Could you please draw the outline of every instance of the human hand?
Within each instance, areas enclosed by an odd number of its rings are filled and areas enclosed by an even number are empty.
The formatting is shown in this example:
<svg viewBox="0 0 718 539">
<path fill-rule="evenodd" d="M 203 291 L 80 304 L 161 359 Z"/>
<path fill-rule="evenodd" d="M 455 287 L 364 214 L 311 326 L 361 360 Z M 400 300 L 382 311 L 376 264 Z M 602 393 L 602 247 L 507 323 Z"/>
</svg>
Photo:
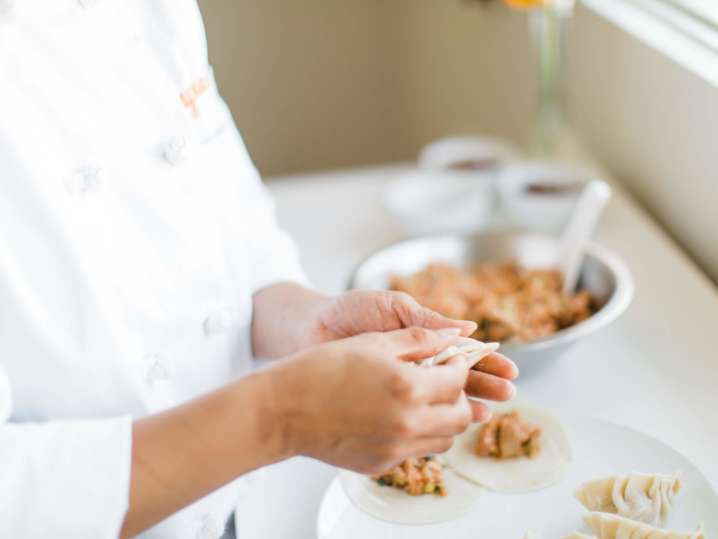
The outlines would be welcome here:
<svg viewBox="0 0 718 539">
<path fill-rule="evenodd" d="M 403 292 L 354 290 L 332 298 L 325 298 L 320 308 L 316 309 L 309 336 L 312 345 L 369 332 L 386 332 L 415 326 L 428 329 L 459 328 L 461 336 L 470 336 L 476 329 L 476 323 L 471 321 L 454 320 L 422 306 L 409 295 Z"/>
<path fill-rule="evenodd" d="M 258 291 L 253 298 L 252 345 L 256 357 L 271 358 L 285 357 L 322 343 L 354 336 L 369 332 L 384 332 L 415 326 L 431 329 L 458 328 L 461 335 L 468 336 L 476 330 L 475 322 L 452 320 L 421 306 L 407 294 L 388 291 L 353 291 L 334 297 L 329 297 L 293 283 L 278 283 Z"/>
<path fill-rule="evenodd" d="M 326 300 L 316 319 L 314 330 L 309 333 L 314 343 L 325 342 L 373 331 L 390 331 L 413 326 L 430 329 L 451 328 L 458 328 L 461 335 L 468 336 L 476 330 L 475 322 L 450 319 L 420 305 L 409 294 L 387 291 L 367 291 L 357 290 Z M 511 399 L 515 393 L 515 388 L 510 381 L 516 379 L 519 373 L 518 369 L 512 361 L 501 354 L 493 353 L 480 361 L 470 372 L 466 387 L 466 393 L 472 397 L 490 400 L 503 401 Z M 478 421 L 484 421 L 490 417 L 490 410 L 484 405 L 477 402 L 474 405 L 474 418 Z"/>
<path fill-rule="evenodd" d="M 468 400 L 463 390 L 469 374 L 465 360 L 458 355 L 441 366 L 418 368 L 413 362 L 433 355 L 448 347 L 456 340 L 459 329 L 435 331 L 412 327 L 385 333 L 371 333 L 319 345 L 271 366 L 266 372 L 271 380 L 274 416 L 281 422 L 286 455 L 308 455 L 335 465 L 366 473 L 378 473 L 407 458 L 443 452 L 450 447 L 454 436 L 464 431 L 472 421 L 479 403 Z"/>
<path fill-rule="evenodd" d="M 496 401 L 506 401 L 512 399 L 516 392 L 515 386 L 510 382 L 518 377 L 519 371 L 516 365 L 507 357 L 499 353 L 493 353 L 481 359 L 469 372 L 465 390 L 470 397 Z M 474 421 L 480 422 L 488 420 L 492 415 L 489 409 L 485 404 L 472 399 L 474 417 Z"/>
</svg>

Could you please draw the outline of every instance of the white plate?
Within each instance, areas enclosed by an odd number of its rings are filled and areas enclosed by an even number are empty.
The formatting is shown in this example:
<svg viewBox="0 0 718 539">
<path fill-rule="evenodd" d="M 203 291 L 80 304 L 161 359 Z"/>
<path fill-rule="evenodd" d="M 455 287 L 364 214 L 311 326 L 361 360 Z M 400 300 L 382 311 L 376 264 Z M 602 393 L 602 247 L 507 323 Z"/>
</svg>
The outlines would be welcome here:
<svg viewBox="0 0 718 539">
<path fill-rule="evenodd" d="M 444 469 L 444 478 L 448 493 L 444 498 L 436 495 L 410 496 L 396 488 L 380 485 L 368 477 L 347 471 L 341 472 L 339 477 L 344 490 L 357 507 L 376 518 L 387 522 L 409 524 L 430 524 L 453 520 L 466 513 L 484 493 L 484 489 L 462 479 L 450 470 Z"/>
<path fill-rule="evenodd" d="M 318 534 L 320 539 L 382 539 L 433 539 L 444 537 L 455 539 L 521 539 L 528 530 L 534 530 L 547 539 L 561 538 L 574 530 L 585 531 L 580 516 L 585 512 L 573 496 L 574 490 L 586 480 L 613 474 L 624 474 L 632 471 L 670 473 L 681 470 L 684 486 L 676 501 L 674 509 L 666 523 L 666 528 L 690 530 L 700 523 L 704 524 L 707 538 L 718 535 L 718 495 L 710 483 L 694 465 L 680 454 L 657 439 L 628 428 L 599 420 L 572 416 L 561 416 L 562 420 L 570 436 L 574 452 L 574 462 L 566 478 L 550 488 L 534 493 L 509 495 L 487 492 L 465 515 L 448 522 L 419 526 L 391 524 L 376 519 L 356 508 L 346 495 L 338 479 L 334 480 L 325 494 L 318 516 Z"/>
</svg>

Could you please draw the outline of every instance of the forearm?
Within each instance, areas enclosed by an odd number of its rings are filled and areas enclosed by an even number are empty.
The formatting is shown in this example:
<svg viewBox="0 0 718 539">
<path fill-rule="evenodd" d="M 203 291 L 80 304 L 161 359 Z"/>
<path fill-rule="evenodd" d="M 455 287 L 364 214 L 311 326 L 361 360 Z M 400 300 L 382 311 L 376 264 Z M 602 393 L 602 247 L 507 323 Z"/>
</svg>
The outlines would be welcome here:
<svg viewBox="0 0 718 539">
<path fill-rule="evenodd" d="M 133 428 L 133 437 L 130 503 L 122 531 L 122 538 L 134 536 L 168 516 L 247 472 L 287 457 L 281 426 L 282 422 L 275 410 L 270 375 L 258 372 L 206 396 L 163 413 L 137 421 Z"/>
<path fill-rule="evenodd" d="M 294 283 L 279 283 L 265 288 L 254 294 L 253 301 L 252 341 L 254 355 L 258 357 L 271 358 L 284 357 L 316 343 L 318 339 L 316 321 L 320 319 L 320 314 L 332 299 Z"/>
</svg>

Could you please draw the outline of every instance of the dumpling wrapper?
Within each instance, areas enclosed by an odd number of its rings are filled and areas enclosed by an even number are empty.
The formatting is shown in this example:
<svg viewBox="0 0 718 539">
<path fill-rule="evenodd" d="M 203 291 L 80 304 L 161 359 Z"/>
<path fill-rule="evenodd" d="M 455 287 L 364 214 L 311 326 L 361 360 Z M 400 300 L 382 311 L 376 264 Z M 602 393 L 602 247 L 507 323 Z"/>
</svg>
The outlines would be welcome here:
<svg viewBox="0 0 718 539">
<path fill-rule="evenodd" d="M 572 450 L 568 435 L 559 420 L 548 412 L 525 405 L 510 402 L 491 406 L 493 413 L 499 413 L 518 410 L 526 421 L 541 428 L 541 451 L 535 459 L 523 457 L 509 459 L 497 459 L 489 457 L 480 457 L 473 452 L 480 425 L 474 425 L 455 439 L 453 447 L 445 454 L 446 461 L 453 470 L 467 479 L 494 491 L 508 493 L 523 493 L 539 490 L 558 483 L 567 473 L 572 460 Z"/>
<path fill-rule="evenodd" d="M 613 514 L 597 512 L 593 512 L 583 516 L 584 520 L 598 539 L 706 539 L 701 526 L 694 532 L 673 531 L 660 529 L 647 524 L 632 520 Z"/>
<path fill-rule="evenodd" d="M 625 476 L 613 476 L 589 481 L 580 486 L 574 496 L 582 503 L 587 510 L 595 512 L 614 513 L 630 519 L 654 525 L 658 525 L 666 519 L 673 505 L 674 498 L 681 489 L 681 480 L 679 474 L 669 475 L 633 473 Z"/>
<path fill-rule="evenodd" d="M 468 512 L 485 491 L 481 488 L 459 477 L 449 469 L 444 468 L 444 478 L 447 494 L 443 497 L 433 494 L 413 496 L 395 487 L 380 485 L 369 477 L 349 471 L 341 471 L 340 481 L 348 497 L 358 509 L 373 517 L 386 522 L 411 525 L 432 524 L 453 520 Z"/>
<path fill-rule="evenodd" d="M 485 343 L 474 339 L 459 337 L 456 345 L 453 345 L 436 355 L 421 362 L 421 366 L 428 366 L 439 365 L 447 361 L 458 354 L 463 354 L 467 359 L 468 367 L 473 368 L 480 360 L 494 352 L 499 348 L 500 343 Z"/>
</svg>

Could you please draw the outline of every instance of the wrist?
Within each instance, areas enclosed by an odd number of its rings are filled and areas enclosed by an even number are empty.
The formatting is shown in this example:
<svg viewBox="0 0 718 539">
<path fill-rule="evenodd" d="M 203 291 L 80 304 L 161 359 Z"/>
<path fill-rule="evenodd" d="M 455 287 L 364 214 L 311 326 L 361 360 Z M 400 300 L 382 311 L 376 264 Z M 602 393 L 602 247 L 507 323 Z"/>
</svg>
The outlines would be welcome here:
<svg viewBox="0 0 718 539">
<path fill-rule="evenodd" d="M 331 296 L 317 295 L 310 304 L 306 306 L 304 319 L 306 325 L 303 332 L 303 337 L 300 349 L 304 349 L 324 343 L 333 339 L 331 330 L 328 325 L 328 321 L 330 321 L 336 308 L 337 296 Z"/>
<path fill-rule="evenodd" d="M 256 357 L 273 358 L 284 357 L 323 341 L 318 340 L 322 327 L 319 322 L 323 313 L 332 302 L 331 298 L 293 283 L 279 283 L 255 293 L 253 300 L 252 345 Z"/>
<path fill-rule="evenodd" d="M 255 420 L 253 425 L 254 435 L 261 445 L 269 463 L 281 461 L 296 455 L 291 434 L 291 412 L 286 405 L 286 395 L 292 391 L 287 385 L 281 365 L 276 365 L 255 372 L 243 379 L 247 381 L 251 388 L 249 392 L 254 413 Z M 237 391 L 243 391 L 242 387 Z"/>
</svg>

